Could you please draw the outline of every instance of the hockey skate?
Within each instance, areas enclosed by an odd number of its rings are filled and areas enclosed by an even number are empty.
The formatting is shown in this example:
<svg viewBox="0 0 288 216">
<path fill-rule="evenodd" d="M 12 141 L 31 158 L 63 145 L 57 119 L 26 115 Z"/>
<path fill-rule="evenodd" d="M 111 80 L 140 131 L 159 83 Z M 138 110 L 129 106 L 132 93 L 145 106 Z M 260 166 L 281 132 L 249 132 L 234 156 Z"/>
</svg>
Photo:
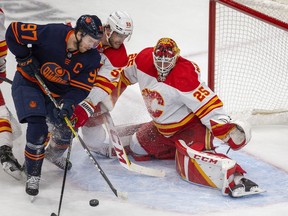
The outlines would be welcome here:
<svg viewBox="0 0 288 216">
<path fill-rule="evenodd" d="M 26 187 L 26 193 L 29 195 L 34 197 L 34 196 L 38 195 L 39 191 L 39 188 L 40 176 L 35 176 L 29 175 L 27 176 Z"/>
<path fill-rule="evenodd" d="M 5 172 L 14 178 L 18 180 L 21 180 L 22 178 L 22 172 L 23 170 L 21 166 L 18 162 L 16 158 L 14 156 L 12 152 L 12 148 L 9 146 L 5 145 L 0 147 L 0 157 L 1 163 Z"/>
<path fill-rule="evenodd" d="M 240 181 L 240 183 L 236 185 L 230 190 L 229 195 L 230 196 L 234 198 L 240 197 L 257 194 L 265 192 L 265 190 L 261 189 L 257 184 L 250 180 L 245 178 L 242 178 Z"/>
</svg>

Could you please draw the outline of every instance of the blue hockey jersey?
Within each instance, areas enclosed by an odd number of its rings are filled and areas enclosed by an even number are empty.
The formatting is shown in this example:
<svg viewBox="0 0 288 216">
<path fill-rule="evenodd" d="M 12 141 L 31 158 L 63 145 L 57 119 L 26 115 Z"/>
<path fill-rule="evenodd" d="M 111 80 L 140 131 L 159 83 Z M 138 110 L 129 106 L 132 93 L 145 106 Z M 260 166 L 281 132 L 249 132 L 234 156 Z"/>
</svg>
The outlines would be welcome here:
<svg viewBox="0 0 288 216">
<path fill-rule="evenodd" d="M 24 58 L 32 52 L 33 56 L 39 60 L 41 66 L 40 71 L 40 75 L 54 97 L 60 97 L 64 99 L 70 99 L 74 100 L 76 105 L 87 96 L 95 82 L 97 71 L 100 65 L 100 55 L 97 49 L 91 49 L 84 53 L 80 53 L 79 51 L 69 52 L 67 49 L 67 42 L 70 35 L 75 33 L 72 27 L 62 24 L 53 24 L 41 25 L 30 23 L 12 22 L 7 29 L 6 36 L 6 40 L 10 51 L 14 54 L 16 58 Z M 29 76 L 18 67 L 17 71 L 21 73 L 25 78 L 37 83 L 37 80 L 33 77 Z"/>
</svg>

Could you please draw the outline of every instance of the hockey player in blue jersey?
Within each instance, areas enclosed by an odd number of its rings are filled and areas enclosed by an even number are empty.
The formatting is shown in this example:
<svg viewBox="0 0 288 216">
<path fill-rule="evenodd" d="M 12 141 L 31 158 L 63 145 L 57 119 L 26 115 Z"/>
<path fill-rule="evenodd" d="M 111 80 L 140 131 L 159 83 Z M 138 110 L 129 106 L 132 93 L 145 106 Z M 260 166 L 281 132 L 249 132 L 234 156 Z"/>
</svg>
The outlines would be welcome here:
<svg viewBox="0 0 288 216">
<path fill-rule="evenodd" d="M 27 124 L 25 154 L 25 164 L 27 176 L 26 191 L 27 195 L 36 196 L 39 192 L 39 184 L 41 176 L 41 171 L 45 150 L 45 142 L 48 136 L 48 126 L 47 122 L 52 124 L 58 134 L 53 134 L 52 138 L 56 139 L 61 145 L 69 144 L 72 134 L 69 128 L 64 121 L 65 117 L 70 118 L 73 112 L 74 106 L 87 97 L 95 81 L 97 71 L 100 64 L 100 55 L 96 48 L 100 41 L 103 35 L 103 29 L 101 21 L 96 15 L 83 15 L 77 21 L 75 29 L 69 26 L 62 24 L 54 24 L 40 25 L 32 23 L 12 22 L 7 29 L 6 36 L 6 40 L 10 51 L 15 55 L 17 63 L 17 71 L 14 77 L 12 87 L 12 94 L 19 122 Z M 40 84 L 35 77 L 35 72 L 42 79 L 62 109 L 57 109 L 45 92 Z"/>
</svg>

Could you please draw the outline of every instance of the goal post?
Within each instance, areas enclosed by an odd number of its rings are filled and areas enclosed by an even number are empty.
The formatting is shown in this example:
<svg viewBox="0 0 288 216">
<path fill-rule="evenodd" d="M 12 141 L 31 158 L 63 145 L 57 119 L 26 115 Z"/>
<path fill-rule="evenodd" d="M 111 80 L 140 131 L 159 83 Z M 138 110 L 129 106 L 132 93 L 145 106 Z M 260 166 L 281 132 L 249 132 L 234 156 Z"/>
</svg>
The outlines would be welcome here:
<svg viewBox="0 0 288 216">
<path fill-rule="evenodd" d="M 209 17 L 208 84 L 210 88 L 216 92 L 224 104 L 224 108 L 232 115 L 250 117 L 256 114 L 288 114 L 288 0 L 210 0 Z"/>
</svg>

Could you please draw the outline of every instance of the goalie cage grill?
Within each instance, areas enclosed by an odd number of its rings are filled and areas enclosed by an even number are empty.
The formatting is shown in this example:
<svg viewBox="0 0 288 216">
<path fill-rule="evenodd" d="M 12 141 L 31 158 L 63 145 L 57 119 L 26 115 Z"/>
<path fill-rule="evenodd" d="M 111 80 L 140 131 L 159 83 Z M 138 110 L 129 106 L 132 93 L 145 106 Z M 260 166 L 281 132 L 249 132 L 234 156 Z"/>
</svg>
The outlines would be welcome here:
<svg viewBox="0 0 288 216">
<path fill-rule="evenodd" d="M 253 124 L 268 124 L 288 122 L 288 55 L 288 0 L 210 0 L 209 19 L 209 49 L 208 84 L 211 89 L 215 91 L 223 102 L 225 109 L 232 117 L 246 119 Z M 261 116 L 265 113 L 265 117 Z M 272 118 L 270 114 L 274 114 Z"/>
</svg>

